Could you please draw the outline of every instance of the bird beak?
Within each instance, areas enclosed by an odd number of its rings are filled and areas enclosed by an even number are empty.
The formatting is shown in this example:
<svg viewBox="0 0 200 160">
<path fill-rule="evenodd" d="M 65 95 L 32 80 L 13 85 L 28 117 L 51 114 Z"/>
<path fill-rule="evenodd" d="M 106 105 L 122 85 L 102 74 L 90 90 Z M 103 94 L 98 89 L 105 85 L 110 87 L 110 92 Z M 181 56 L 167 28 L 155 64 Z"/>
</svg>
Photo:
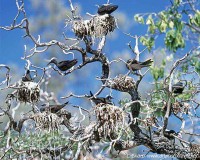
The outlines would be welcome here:
<svg viewBox="0 0 200 160">
<path fill-rule="evenodd" d="M 71 104 L 68 100 L 67 102 L 63 103 L 67 105 Z"/>
</svg>

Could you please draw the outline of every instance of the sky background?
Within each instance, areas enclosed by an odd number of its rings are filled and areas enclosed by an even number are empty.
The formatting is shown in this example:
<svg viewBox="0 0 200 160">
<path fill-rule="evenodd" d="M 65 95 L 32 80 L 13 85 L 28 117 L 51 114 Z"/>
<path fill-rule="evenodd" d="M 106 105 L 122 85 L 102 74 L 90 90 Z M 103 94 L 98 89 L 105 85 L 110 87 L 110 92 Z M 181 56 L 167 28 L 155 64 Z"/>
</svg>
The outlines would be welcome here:
<svg viewBox="0 0 200 160">
<path fill-rule="evenodd" d="M 111 3 L 119 5 L 119 7 L 115 14 L 119 15 L 124 16 L 124 24 L 117 32 L 129 32 L 133 35 L 137 34 L 140 35 L 145 33 L 145 29 L 141 25 L 137 26 L 134 22 L 134 18 L 133 18 L 136 13 L 141 13 L 158 12 L 164 9 L 169 5 L 169 1 L 151 0 L 131 0 L 133 1 L 126 0 L 120 1 L 122 0 L 116 0 L 114 1 L 110 1 Z M 16 63 L 19 65 L 23 65 L 22 60 L 19 59 L 22 57 L 24 51 L 24 47 L 26 40 L 22 37 L 25 33 L 21 30 L 17 29 L 10 32 L 2 30 L 0 30 L 0 57 L 1 55 L 0 63 Z M 11 24 L 14 16 L 16 15 L 16 8 L 15 1 L 1 0 L 0 3 L 0 26 L 6 26 Z M 89 0 L 79 1 L 72 1 L 81 5 L 81 14 L 83 15 L 87 12 L 94 14 L 96 13 L 97 7 L 94 5 L 106 3 L 106 1 Z M 116 38 L 121 40 L 115 40 L 111 39 L 112 45 L 108 47 L 110 52 L 121 52 L 125 49 L 128 49 L 125 44 L 130 40 L 128 36 L 123 35 L 123 39 L 119 34 Z M 25 7 L 27 12 L 27 16 L 33 18 L 37 19 L 37 17 L 34 17 L 34 14 L 28 14 L 32 12 L 33 4 L 29 1 L 25 1 Z M 68 2 L 67 0 L 63 2 L 66 7 L 68 7 Z M 36 7 L 36 1 L 35 4 Z M 108 53 L 111 54 L 113 53 Z"/>
<path fill-rule="evenodd" d="M 135 57 L 127 45 L 129 41 L 134 48 L 135 40 L 123 33 L 131 33 L 131 35 L 145 35 L 147 28 L 145 25 L 136 24 L 134 21 L 134 15 L 138 13 L 149 13 L 153 12 L 157 13 L 165 9 L 170 4 L 169 1 L 151 0 L 131 0 L 133 1 L 125 0 L 110 1 L 110 2 L 119 6 L 119 8 L 113 13 L 117 20 L 119 28 L 109 35 L 105 46 L 103 52 L 107 55 L 110 60 L 121 58 L 127 60 Z M 54 39 L 64 41 L 62 34 L 64 32 L 68 36 L 74 35 L 73 34 L 70 27 L 65 27 L 65 19 L 67 18 L 66 14 L 70 15 L 68 0 L 61 0 L 57 1 L 53 0 L 27 0 L 25 3 L 25 9 L 30 23 L 31 33 L 36 37 L 41 34 L 41 41 L 44 42 Z M 21 58 L 24 53 L 24 45 L 28 47 L 27 51 L 33 47 L 33 43 L 27 38 L 23 38 L 25 31 L 18 29 L 9 32 L 4 30 L 0 29 L 0 63 L 9 65 L 11 64 L 19 67 L 19 69 L 24 68 L 25 62 Z M 9 26 L 12 22 L 17 12 L 15 1 L 0 0 L 0 26 Z M 74 0 L 73 3 L 78 9 L 77 13 L 87 19 L 86 13 L 96 14 L 97 10 L 97 6 L 105 3 L 108 1 L 86 0 L 82 1 Z M 74 58 L 70 55 L 65 55 L 61 54 L 62 51 L 55 47 L 51 47 L 47 52 L 34 56 L 35 64 L 40 60 L 45 59 L 43 60 L 49 59 L 54 56 L 61 60 Z M 82 79 L 81 82 L 74 78 L 71 78 L 76 87 L 70 86 L 73 90 L 75 89 L 77 94 L 82 94 L 82 91 L 86 91 L 95 84 L 89 83 L 92 79 L 90 76 L 89 79 Z M 94 73 L 94 78 L 101 75 L 101 70 L 99 70 L 100 64 L 96 63 L 93 67 L 89 65 L 83 68 L 82 72 L 78 71 L 74 74 L 86 77 Z M 118 74 L 122 74 L 128 72 L 123 62 L 118 64 L 112 64 L 111 76 L 115 77 Z M 161 41 L 157 41 L 152 53 L 143 53 L 140 59 L 142 61 L 154 56 L 153 52 L 158 51 L 164 46 L 164 42 L 162 39 Z M 19 72 L 14 72 L 13 74 L 22 76 L 24 74 L 24 70 L 19 70 Z M 43 61 L 39 66 L 45 67 L 47 62 Z M 75 58 L 81 59 L 80 55 L 76 54 Z M 141 44 L 139 46 L 140 51 L 144 48 Z M 95 91 L 97 90 L 101 82 L 96 86 Z M 142 94 L 145 88 L 141 88 Z M 147 75 L 147 79 L 152 78 Z M 142 83 L 146 82 L 145 78 Z M 19 23 L 21 19 L 17 21 Z M 158 57 L 163 57 L 159 55 Z"/>
</svg>

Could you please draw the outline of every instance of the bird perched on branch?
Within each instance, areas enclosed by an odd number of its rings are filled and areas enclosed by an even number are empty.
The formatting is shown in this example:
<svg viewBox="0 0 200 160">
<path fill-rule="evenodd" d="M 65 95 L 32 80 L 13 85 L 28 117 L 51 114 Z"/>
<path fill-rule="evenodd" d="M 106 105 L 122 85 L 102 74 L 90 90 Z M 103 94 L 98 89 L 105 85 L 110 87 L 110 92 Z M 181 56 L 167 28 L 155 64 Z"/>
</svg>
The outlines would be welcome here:
<svg viewBox="0 0 200 160">
<path fill-rule="evenodd" d="M 181 82 L 179 82 L 173 85 L 172 86 L 172 92 L 178 94 L 182 94 L 183 91 L 186 85 L 185 83 L 185 85 Z"/>
<path fill-rule="evenodd" d="M 49 111 L 52 113 L 56 113 L 63 108 L 70 102 L 68 100 L 66 103 L 62 104 L 48 105 L 45 104 L 41 105 L 45 107 L 40 108 L 40 112 Z"/>
<path fill-rule="evenodd" d="M 53 57 L 47 65 L 51 64 L 51 63 L 55 64 L 58 68 L 58 69 L 62 71 L 66 71 L 72 67 L 77 64 L 78 60 L 76 59 L 63 61 L 57 62 L 57 60 L 54 56 L 54 59 Z"/>
<path fill-rule="evenodd" d="M 88 98 L 92 100 L 92 102 L 93 102 L 97 105 L 101 103 L 113 105 L 112 101 L 110 100 L 113 99 L 112 96 L 109 95 L 105 97 L 94 97 L 93 93 L 90 91 L 90 96 L 87 96 L 91 98 Z"/>
<path fill-rule="evenodd" d="M 33 81 L 32 76 L 31 78 L 30 70 L 27 70 L 25 75 L 22 77 L 22 81 L 24 82 L 28 82 Z"/>
<path fill-rule="evenodd" d="M 97 12 L 99 15 L 110 14 L 115 11 L 118 7 L 118 5 L 105 4 L 103 5 L 102 5 L 99 7 Z"/>
<path fill-rule="evenodd" d="M 143 62 L 140 62 L 135 59 L 129 59 L 127 62 L 126 67 L 131 71 L 136 71 L 141 69 L 142 68 L 151 66 L 151 65 L 153 61 L 152 59 L 149 59 Z"/>
<path fill-rule="evenodd" d="M 178 136 L 178 132 L 176 132 L 173 130 L 165 130 L 164 132 L 164 136 L 168 138 L 169 140 L 173 140 L 174 138 L 174 136 Z M 159 131 L 154 131 L 155 134 L 159 136 L 161 135 L 161 130 L 157 130 Z"/>
</svg>

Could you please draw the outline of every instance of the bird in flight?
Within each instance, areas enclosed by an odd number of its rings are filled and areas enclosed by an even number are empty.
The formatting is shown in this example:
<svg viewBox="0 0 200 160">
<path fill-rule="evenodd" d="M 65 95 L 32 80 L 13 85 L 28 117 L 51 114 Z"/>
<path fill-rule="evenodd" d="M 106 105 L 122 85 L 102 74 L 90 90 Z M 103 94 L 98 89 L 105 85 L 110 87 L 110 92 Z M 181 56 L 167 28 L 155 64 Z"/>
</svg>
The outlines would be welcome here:
<svg viewBox="0 0 200 160">
<path fill-rule="evenodd" d="M 152 59 L 149 59 L 143 62 L 140 62 L 135 59 L 129 59 L 126 64 L 127 69 L 129 69 L 131 71 L 136 71 L 142 69 L 142 68 L 151 66 L 151 65 L 153 61 Z"/>
<path fill-rule="evenodd" d="M 118 5 L 113 5 L 109 4 L 105 5 L 106 4 L 102 5 L 99 7 L 97 12 L 99 15 L 110 14 L 115 11 L 118 7 Z"/>
<path fill-rule="evenodd" d="M 54 58 L 53 57 L 47 65 L 51 64 L 51 63 L 55 64 L 58 68 L 58 69 L 62 71 L 66 71 L 72 67 L 77 64 L 78 60 L 76 59 L 70 60 L 60 61 L 59 63 L 55 57 Z"/>
<path fill-rule="evenodd" d="M 59 104 L 49 105 L 45 104 L 41 105 L 44 107 L 40 108 L 40 112 L 49 111 L 52 113 L 56 113 L 63 108 L 70 102 L 68 100 L 67 102 L 63 104 Z"/>
</svg>

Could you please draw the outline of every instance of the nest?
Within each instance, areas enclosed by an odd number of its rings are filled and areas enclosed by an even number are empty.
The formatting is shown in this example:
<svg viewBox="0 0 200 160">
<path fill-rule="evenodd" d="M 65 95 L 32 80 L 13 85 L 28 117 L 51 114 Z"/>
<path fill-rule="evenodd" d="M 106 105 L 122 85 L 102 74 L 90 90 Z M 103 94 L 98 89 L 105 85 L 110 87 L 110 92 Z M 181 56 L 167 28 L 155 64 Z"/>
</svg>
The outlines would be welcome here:
<svg viewBox="0 0 200 160">
<path fill-rule="evenodd" d="M 56 114 L 60 117 L 62 117 L 65 121 L 66 119 L 69 120 L 72 116 L 70 112 L 69 113 L 66 109 L 63 109 L 59 110 Z"/>
<path fill-rule="evenodd" d="M 94 16 L 92 19 L 88 20 L 77 20 L 73 21 L 72 28 L 76 36 L 80 37 L 78 38 L 83 38 L 84 36 L 88 36 L 96 38 L 99 38 L 104 36 L 111 32 L 113 32 L 116 27 L 116 22 L 114 17 L 110 15 L 106 14 L 107 15 L 102 15 Z"/>
<path fill-rule="evenodd" d="M 99 137 L 104 137 L 105 139 L 109 137 L 112 138 L 112 137 L 117 135 L 121 127 L 122 128 L 124 125 L 124 113 L 122 109 L 116 106 L 105 104 L 100 103 L 99 105 L 95 106 L 95 108 L 94 109 L 98 124 L 99 124 L 97 128 L 98 134 L 99 132 Z"/>
<path fill-rule="evenodd" d="M 191 144 L 190 146 L 190 150 L 193 154 L 194 158 L 199 158 L 200 156 L 200 145 L 195 144 Z"/>
<path fill-rule="evenodd" d="M 117 76 L 114 79 L 110 80 L 107 81 L 107 86 L 113 89 L 123 92 L 128 92 L 134 89 L 135 89 L 135 82 L 133 78 L 125 75 L 121 75 L 121 74 Z"/>
<path fill-rule="evenodd" d="M 189 113 L 190 105 L 187 103 L 185 103 L 175 102 L 172 107 L 173 112 L 176 116 L 178 113 L 183 113 L 188 114 Z"/>
<path fill-rule="evenodd" d="M 91 20 L 91 35 L 97 37 L 101 37 L 108 34 L 108 33 L 113 32 L 116 27 L 116 25 L 115 18 L 113 16 L 106 14 L 105 15 L 93 17 Z"/>
<path fill-rule="evenodd" d="M 45 129 L 46 130 L 52 131 L 53 130 L 58 130 L 59 126 L 63 123 L 63 119 L 62 117 L 58 117 L 56 114 L 48 112 L 44 112 L 40 113 L 37 113 L 32 117 L 35 122 L 37 128 L 41 130 Z"/>
<path fill-rule="evenodd" d="M 90 26 L 90 21 L 88 20 L 77 20 L 73 21 L 72 27 L 75 34 L 77 36 L 80 38 L 83 38 L 85 36 L 90 35 L 90 29 L 91 31 Z"/>
<path fill-rule="evenodd" d="M 19 82 L 19 86 L 18 86 L 19 88 L 17 90 L 17 99 L 22 102 L 24 102 L 35 103 L 39 101 L 40 95 L 40 89 L 37 83 L 33 82 L 21 82 L 23 81 Z"/>
</svg>

